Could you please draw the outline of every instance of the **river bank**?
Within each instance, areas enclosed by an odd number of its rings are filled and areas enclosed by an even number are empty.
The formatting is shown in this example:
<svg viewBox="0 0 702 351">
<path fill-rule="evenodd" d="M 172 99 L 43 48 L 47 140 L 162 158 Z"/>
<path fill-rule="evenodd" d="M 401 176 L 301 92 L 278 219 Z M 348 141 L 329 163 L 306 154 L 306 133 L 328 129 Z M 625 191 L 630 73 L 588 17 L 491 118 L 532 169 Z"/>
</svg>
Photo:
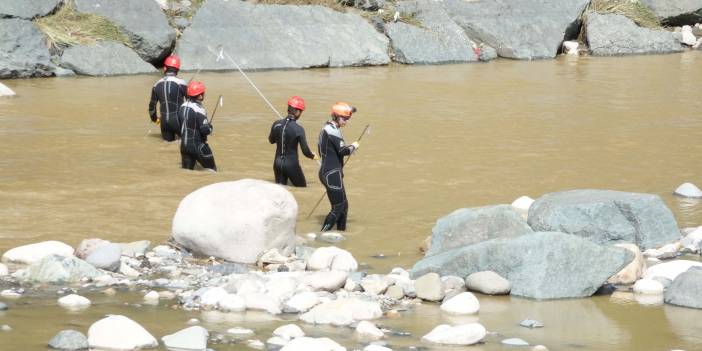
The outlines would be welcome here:
<svg viewBox="0 0 702 351">
<path fill-rule="evenodd" d="M 279 2 L 287 5 L 272 5 L 260 2 L 213 0 L 203 1 L 144 1 L 134 0 L 112 3 L 99 0 L 43 0 L 33 4 L 9 3 L 0 8 L 3 50 L 6 54 L 0 58 L 0 78 L 63 76 L 76 74 L 93 76 L 153 73 L 167 55 L 173 53 L 183 57 L 183 70 L 234 70 L 238 66 L 247 70 L 386 65 L 392 62 L 407 64 L 438 64 L 489 61 L 499 58 L 526 60 L 552 59 L 562 52 L 603 56 L 676 53 L 700 47 L 702 31 L 699 26 L 702 3 L 688 3 L 682 7 L 665 1 L 647 0 L 641 2 L 593 0 L 545 1 L 538 4 L 528 1 L 500 4 L 487 1 L 347 1 L 349 7 L 329 2 L 333 8 L 322 6 L 297 6 L 295 1 Z"/>
</svg>

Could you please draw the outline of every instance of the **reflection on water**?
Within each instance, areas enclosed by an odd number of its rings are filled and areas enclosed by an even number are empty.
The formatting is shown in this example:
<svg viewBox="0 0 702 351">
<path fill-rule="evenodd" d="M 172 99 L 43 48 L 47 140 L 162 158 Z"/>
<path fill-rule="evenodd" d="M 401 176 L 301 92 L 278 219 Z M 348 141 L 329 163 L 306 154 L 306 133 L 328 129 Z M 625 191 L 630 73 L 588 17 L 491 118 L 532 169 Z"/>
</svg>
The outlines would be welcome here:
<svg viewBox="0 0 702 351">
<path fill-rule="evenodd" d="M 702 226 L 702 204 L 672 196 L 672 191 L 683 182 L 702 183 L 702 128 L 697 77 L 702 76 L 702 52 L 625 58 L 562 57 L 554 61 L 528 62 L 501 60 L 485 64 L 250 72 L 250 76 L 281 112 L 290 95 L 303 95 L 309 105 L 300 122 L 312 144 L 334 101 L 346 100 L 360 108 L 344 132 L 350 142 L 370 123 L 373 128 L 345 173 L 350 207 L 347 240 L 339 243 L 373 271 L 386 273 L 394 266 L 409 267 L 420 258 L 417 248 L 437 219 L 459 208 L 512 202 L 515 198 L 569 189 L 597 188 L 658 194 L 668 204 L 681 227 Z M 116 242 L 148 239 L 157 244 L 169 238 L 171 220 L 180 199 L 197 188 L 215 182 L 249 178 L 272 180 L 273 147 L 265 140 L 274 115 L 237 72 L 199 74 L 209 88 L 205 106 L 211 108 L 216 96 L 223 93 L 227 103 L 219 109 L 211 142 L 220 173 L 181 171 L 178 145 L 160 142 L 157 127 L 149 122 L 146 112 L 148 92 L 157 76 L 16 80 L 3 82 L 20 95 L 11 99 L 0 99 L 0 170 L 0 252 L 25 243 L 59 239 L 75 246 L 84 238 L 98 237 Z M 422 306 L 398 319 L 381 320 L 383 324 L 414 333 L 412 338 L 390 338 L 392 345 L 409 346 L 439 323 L 478 320 L 499 337 L 520 337 L 532 343 L 542 343 L 554 350 L 633 350 L 694 349 L 700 333 L 679 320 L 699 318 L 701 312 L 606 297 L 546 302 L 479 296 L 483 309 L 474 317 L 445 316 L 435 307 Z M 0 323 L 13 325 L 16 333 L 0 333 L 0 343 L 15 349 L 43 349 L 44 343 L 60 329 L 74 325 L 83 331 L 104 313 L 126 313 L 160 336 L 175 332 L 193 315 L 216 329 L 243 324 L 261 329 L 263 340 L 281 319 L 259 319 L 255 313 L 239 315 L 204 314 L 170 310 L 164 304 L 134 308 L 105 301 L 73 316 L 51 304 L 39 307 L 20 298 L 16 309 L 0 315 Z M 298 233 L 318 230 L 329 204 L 324 203 L 310 219 L 305 218 L 323 192 L 314 161 L 302 160 L 310 188 L 290 189 L 299 204 Z M 311 333 L 326 333 L 354 347 L 359 345 L 344 328 L 309 327 Z M 541 319 L 547 327 L 533 331 L 517 326 L 525 318 Z M 473 350 L 502 350 L 491 341 Z M 218 351 L 244 347 L 240 345 L 216 347 Z"/>
</svg>

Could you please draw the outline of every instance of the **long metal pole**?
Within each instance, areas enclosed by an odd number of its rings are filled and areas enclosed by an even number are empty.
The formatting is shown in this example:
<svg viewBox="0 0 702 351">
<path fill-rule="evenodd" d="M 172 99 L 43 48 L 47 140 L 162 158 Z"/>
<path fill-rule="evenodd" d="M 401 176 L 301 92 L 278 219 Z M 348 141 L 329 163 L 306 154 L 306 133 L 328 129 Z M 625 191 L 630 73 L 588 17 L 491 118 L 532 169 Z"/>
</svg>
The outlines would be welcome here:
<svg viewBox="0 0 702 351">
<path fill-rule="evenodd" d="M 324 198 L 327 193 L 325 188 L 325 191 L 312 209 L 306 218 L 307 219 L 309 219 Z M 356 140 L 360 142 L 366 133 L 370 126 L 370 124 L 366 125 L 360 137 Z M 350 161 L 351 157 L 354 154 L 351 154 L 344 162 L 343 166 L 347 166 L 345 165 Z"/>
</svg>

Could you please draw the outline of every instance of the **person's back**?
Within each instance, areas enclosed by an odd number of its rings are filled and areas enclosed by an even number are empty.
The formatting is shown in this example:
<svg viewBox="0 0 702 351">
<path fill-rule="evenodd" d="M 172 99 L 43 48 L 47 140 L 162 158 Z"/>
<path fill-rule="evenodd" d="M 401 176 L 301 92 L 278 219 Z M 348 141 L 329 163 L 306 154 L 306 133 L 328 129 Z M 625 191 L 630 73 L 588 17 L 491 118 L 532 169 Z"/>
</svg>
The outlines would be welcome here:
<svg viewBox="0 0 702 351">
<path fill-rule="evenodd" d="M 180 135 L 180 124 L 177 116 L 179 107 L 183 102 L 186 95 L 187 86 L 186 82 L 176 76 L 180 65 L 180 60 L 174 56 L 169 56 L 164 63 L 165 75 L 153 85 L 149 107 L 149 114 L 152 121 L 156 122 L 160 122 L 160 127 L 163 139 L 167 141 L 174 141 L 176 137 Z M 156 113 L 156 104 L 159 104 L 161 116 L 160 119 Z"/>
<path fill-rule="evenodd" d="M 306 187 L 306 180 L 303 172 L 299 164 L 298 153 L 298 144 L 304 155 L 312 160 L 317 156 L 311 152 L 307 143 L 304 129 L 296 122 L 304 109 L 304 101 L 301 97 L 294 96 L 288 102 L 288 116 L 280 120 L 276 121 L 272 124 L 268 139 L 271 144 L 276 144 L 276 150 L 274 164 L 274 171 L 276 183 L 286 185 L 289 179 L 295 187 Z"/>
<path fill-rule="evenodd" d="M 205 86 L 200 82 L 191 82 L 188 86 L 187 93 L 188 97 L 178 110 L 178 118 L 181 122 L 181 142 L 180 147 L 182 164 L 182 168 L 190 169 L 194 169 L 195 163 L 198 162 L 204 167 L 216 171 L 216 167 L 213 154 L 207 142 L 207 136 L 211 133 L 213 128 L 207 119 L 207 114 L 202 104 L 205 92 Z"/>
</svg>

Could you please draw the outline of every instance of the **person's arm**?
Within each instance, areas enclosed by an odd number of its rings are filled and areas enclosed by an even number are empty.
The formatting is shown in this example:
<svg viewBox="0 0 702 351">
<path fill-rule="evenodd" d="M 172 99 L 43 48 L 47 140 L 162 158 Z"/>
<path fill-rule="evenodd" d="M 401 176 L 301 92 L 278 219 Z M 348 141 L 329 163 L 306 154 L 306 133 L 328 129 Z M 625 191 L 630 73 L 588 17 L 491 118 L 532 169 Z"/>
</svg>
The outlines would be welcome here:
<svg viewBox="0 0 702 351">
<path fill-rule="evenodd" d="M 312 152 L 311 151 L 308 145 L 306 138 L 304 129 L 300 127 L 300 132 L 298 138 L 300 146 L 302 152 L 307 158 L 314 159 L 316 155 Z"/>
<path fill-rule="evenodd" d="M 209 122 L 206 116 L 201 114 L 199 120 L 198 118 L 199 125 L 199 129 L 200 133 L 203 137 L 204 140 L 206 140 L 206 136 L 212 133 L 213 127 Z"/>
<path fill-rule="evenodd" d="M 156 122 L 158 118 L 156 110 L 158 99 L 156 93 L 155 88 L 156 87 L 152 88 L 151 98 L 149 104 L 148 113 L 149 111 L 149 116 L 152 121 L 152 122 Z"/>
<path fill-rule="evenodd" d="M 353 145 L 346 145 L 343 139 L 339 138 L 336 139 L 339 139 L 335 141 L 335 146 L 337 146 L 337 151 L 340 156 L 346 156 L 351 155 L 355 150 L 357 148 Z"/>
<path fill-rule="evenodd" d="M 274 144 L 276 143 L 275 136 L 275 130 L 279 125 L 277 121 L 272 124 L 270 132 L 268 138 L 270 144 Z"/>
</svg>

